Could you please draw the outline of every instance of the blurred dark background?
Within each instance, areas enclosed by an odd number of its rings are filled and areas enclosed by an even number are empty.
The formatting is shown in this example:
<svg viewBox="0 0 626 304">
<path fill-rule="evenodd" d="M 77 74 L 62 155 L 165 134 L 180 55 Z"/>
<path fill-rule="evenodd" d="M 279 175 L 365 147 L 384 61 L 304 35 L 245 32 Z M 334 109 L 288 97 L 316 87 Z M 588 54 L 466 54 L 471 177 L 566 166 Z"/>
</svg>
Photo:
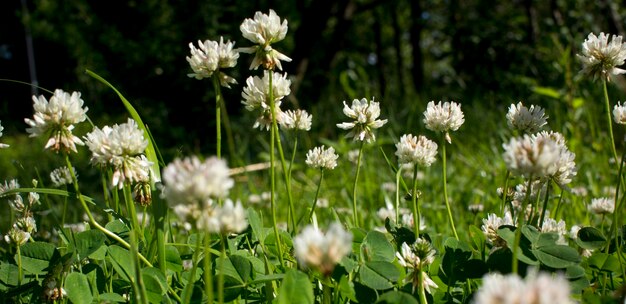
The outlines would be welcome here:
<svg viewBox="0 0 626 304">
<path fill-rule="evenodd" d="M 176 1 L 156 0 L 134 1 L 101 1 L 11 0 L 0 3 L 0 78 L 28 82 L 36 81 L 43 88 L 82 92 L 92 120 L 98 125 L 125 121 L 125 111 L 114 92 L 83 72 L 88 68 L 111 82 L 134 104 L 162 147 L 170 147 L 166 153 L 213 153 L 213 90 L 210 80 L 199 81 L 186 76 L 190 69 L 185 59 L 189 52 L 188 43 L 206 39 L 217 40 L 222 36 L 236 42 L 236 47 L 251 46 L 240 34 L 239 25 L 257 11 L 265 13 L 271 8 L 290 23 L 286 40 L 274 45 L 294 61 L 282 65 L 293 78 L 292 95 L 284 106 L 304 108 L 315 115 L 314 132 L 330 137 L 336 130 L 335 123 L 341 122 L 341 101 L 373 96 L 382 103 L 388 117 L 398 122 L 421 120 L 415 112 L 431 100 L 459 100 L 465 104 L 482 103 L 484 107 L 503 106 L 521 100 L 558 99 L 565 108 L 575 102 L 580 65 L 575 55 L 589 32 L 624 34 L 624 1 L 517 0 L 513 1 L 459 0 L 435 0 L 243 1 Z M 0 85 L 0 119 L 5 127 L 5 136 L 26 131 L 23 118 L 32 116 L 31 94 L 43 94 L 24 84 L 2 81 Z M 237 67 L 227 72 L 240 83 L 223 91 L 237 142 L 248 134 L 254 118 L 241 107 L 241 91 L 248 75 L 259 75 L 261 71 L 248 71 L 251 55 L 241 54 Z M 29 65 L 27 41 L 32 41 L 33 59 Z"/>
</svg>

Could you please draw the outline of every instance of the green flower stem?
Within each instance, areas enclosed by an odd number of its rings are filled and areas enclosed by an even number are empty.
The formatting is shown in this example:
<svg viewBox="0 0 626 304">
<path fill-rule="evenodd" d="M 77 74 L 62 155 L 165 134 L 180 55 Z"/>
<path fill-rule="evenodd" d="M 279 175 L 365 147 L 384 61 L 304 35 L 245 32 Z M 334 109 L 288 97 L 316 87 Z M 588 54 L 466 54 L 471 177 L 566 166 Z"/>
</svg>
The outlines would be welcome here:
<svg viewBox="0 0 626 304">
<path fill-rule="evenodd" d="M 395 220 L 396 226 L 400 221 L 399 209 L 400 207 L 400 184 L 402 167 L 400 166 L 397 171 L 396 174 L 396 187 L 395 208 Z"/>
<path fill-rule="evenodd" d="M 143 241 L 143 231 L 142 227 L 139 223 L 137 217 L 136 209 L 135 207 L 135 203 L 132 197 L 131 189 L 129 184 L 124 183 L 123 188 L 123 192 L 127 210 L 127 216 L 130 217 L 131 223 L 133 227 L 132 228 L 139 241 Z"/>
<path fill-rule="evenodd" d="M 358 228 L 359 226 L 359 221 L 357 205 L 357 192 L 358 178 L 359 176 L 362 159 L 363 150 L 364 146 L 364 141 L 362 141 L 360 145 L 359 151 L 355 176 L 353 187 L 353 216 L 354 226 Z"/>
<path fill-rule="evenodd" d="M 557 220 L 557 222 L 560 218 L 560 210 L 561 208 L 564 195 L 564 191 L 561 187 L 561 190 L 557 204 L 554 214 L 555 216 L 555 220 Z"/>
<path fill-rule="evenodd" d="M 332 300 L 332 288 L 330 279 L 327 276 L 325 279 L 325 282 L 322 283 L 323 293 L 323 298 L 322 303 L 326 304 L 330 304 Z"/>
<path fill-rule="evenodd" d="M 217 158 L 221 158 L 221 109 L 222 101 L 221 103 L 222 98 L 221 89 L 219 79 L 219 72 L 215 72 L 212 76 L 213 84 L 215 92 L 216 112 L 216 154 Z"/>
<path fill-rule="evenodd" d="M 186 284 L 183 293 L 182 303 L 190 303 L 191 298 L 193 291 L 193 287 L 195 282 L 193 282 L 198 265 L 197 261 L 200 253 L 201 243 L 200 235 L 199 232 L 196 236 L 196 241 L 195 250 L 192 259 L 192 267 L 189 278 L 190 281 Z M 204 234 L 203 239 L 209 237 Z"/>
<path fill-rule="evenodd" d="M 531 175 L 528 180 L 528 184 L 527 185 L 525 198 L 521 209 L 517 215 L 517 227 L 516 225 L 514 244 L 512 250 L 512 273 L 518 274 L 518 261 L 517 257 L 518 253 L 518 249 L 521 239 L 521 233 L 522 227 L 524 223 L 525 210 L 526 210 L 532 189 L 532 184 L 533 176 Z"/>
<path fill-rule="evenodd" d="M 444 135 L 442 138 L 442 164 L 443 170 L 442 174 L 443 180 L 443 193 L 446 206 L 449 220 L 451 226 L 455 237 L 458 241 L 459 239 L 455 226 L 448 198 L 447 189 L 447 178 L 446 155 L 446 140 Z"/>
<path fill-rule="evenodd" d="M 281 241 L 280 235 L 277 227 L 276 214 L 276 199 L 275 194 L 276 190 L 275 156 L 275 145 L 277 130 L 277 124 L 275 112 L 275 104 L 273 94 L 273 74 L 271 70 L 269 73 L 269 100 L 272 122 L 270 136 L 270 178 L 271 182 L 270 201 L 271 215 L 274 233 L 276 238 L 276 245 L 279 259 L 281 266 L 284 266 Z"/>
<path fill-rule="evenodd" d="M 21 249 L 21 245 L 20 244 L 16 244 L 16 254 L 17 258 L 18 276 L 18 287 L 22 285 L 23 272 L 22 268 Z"/>
<path fill-rule="evenodd" d="M 416 270 L 418 279 L 418 293 L 419 299 L 421 304 L 428 304 L 425 292 L 424 283 L 424 275 L 422 271 L 420 270 Z"/>
<path fill-rule="evenodd" d="M 540 218 L 538 224 L 539 230 L 541 230 L 544 221 L 547 208 L 547 203 L 548 205 L 549 198 L 552 182 L 548 180 L 547 185 L 546 192 L 544 200 L 543 207 Z M 538 197 L 540 193 L 541 192 L 538 192 Z"/>
<path fill-rule="evenodd" d="M 314 199 L 308 218 L 308 222 L 311 222 L 312 220 L 313 215 L 315 211 L 319 194 L 323 178 L 324 178 L 324 170 L 322 167 L 320 170 L 320 178 L 317 187 Z"/>
<path fill-rule="evenodd" d="M 614 209 L 612 221 L 609 231 L 609 235 L 613 235 L 614 239 L 618 240 L 619 232 L 617 228 L 619 226 L 618 220 L 619 218 L 618 213 L 622 210 L 624 198 L 626 197 L 622 196 L 622 199 L 619 199 L 619 190 L 622 185 L 623 181 L 622 173 L 623 173 L 624 162 L 626 157 L 626 150 L 622 155 L 618 172 L 618 182 L 615 195 L 614 202 Z M 621 251 L 621 242 L 617 242 L 618 252 L 617 256 L 622 274 L 622 278 L 626 278 L 626 272 L 624 267 L 624 263 L 622 263 L 622 254 L 618 254 L 623 251 Z M 605 250 L 605 253 L 609 254 L 610 242 L 610 237 Z"/>
<path fill-rule="evenodd" d="M 502 198 L 501 213 L 504 214 L 507 201 L 508 190 L 511 173 L 507 168 L 507 170 L 503 189 Z"/>
<path fill-rule="evenodd" d="M 140 261 L 139 263 L 137 240 L 136 235 L 131 233 L 130 235 L 131 249 L 132 263 L 134 268 L 135 274 L 135 279 L 133 285 L 136 289 L 137 296 L 140 300 L 137 302 L 144 304 L 148 304 L 147 294 L 146 291 L 145 286 L 142 279 Z"/>
<path fill-rule="evenodd" d="M 223 304 L 224 302 L 224 266 L 226 262 L 227 257 L 225 247 L 226 249 L 226 242 L 225 238 L 223 234 L 220 234 L 221 246 L 221 256 L 220 271 L 218 277 L 218 302 L 219 304 Z"/>
<path fill-rule="evenodd" d="M 611 147 L 614 158 L 616 162 L 618 159 L 617 151 L 616 150 L 614 137 L 612 125 L 613 122 L 611 114 L 609 97 L 608 96 L 607 82 L 606 78 L 603 77 L 603 90 L 605 99 L 606 115 L 606 120 L 608 124 L 608 128 L 609 132 L 610 140 Z"/>
<path fill-rule="evenodd" d="M 284 176 L 287 195 L 289 208 L 290 219 L 292 227 L 292 231 L 295 230 L 296 225 L 295 222 L 295 211 L 293 202 L 292 198 L 290 169 L 287 167 L 281 142 L 279 129 L 277 127 L 272 129 L 276 132 L 276 138 L 279 154 L 281 161 L 281 165 L 283 172 L 283 176 Z"/>
<path fill-rule="evenodd" d="M 291 193 L 291 185 L 292 167 L 293 163 L 294 163 L 297 150 L 298 142 L 298 140 L 297 133 L 294 140 L 294 145 L 292 151 L 291 159 L 290 160 L 287 171 L 287 179 L 288 179 L 290 183 L 288 187 L 289 191 L 288 199 L 289 201 L 290 209 L 290 213 L 292 217 L 294 220 L 296 216 L 292 198 Z M 292 229 L 292 235 L 298 234 L 297 233 L 297 225 L 299 224 L 299 220 L 298 219 L 298 223 L 295 224 Z M 292 224 L 293 226 L 293 221 Z"/>
<path fill-rule="evenodd" d="M 102 232 L 109 237 L 113 239 L 124 246 L 125 248 L 130 250 L 131 248 L 130 244 L 129 244 L 117 235 L 99 224 L 95 219 L 89 209 L 85 201 L 80 192 L 77 179 L 69 158 L 68 153 L 65 156 L 66 163 L 69 169 L 73 182 L 77 198 L 78 198 L 89 219 L 90 225 L 94 227 Z M 152 264 L 140 253 L 138 253 L 138 257 L 149 267 L 152 267 Z"/>
<path fill-rule="evenodd" d="M 105 205 L 107 208 L 111 208 L 111 200 L 110 193 L 108 189 L 108 185 L 107 180 L 105 176 L 105 174 L 100 174 L 101 179 L 102 189 L 104 196 Z M 111 214 L 107 214 L 108 216 L 108 220 L 111 221 L 113 220 L 113 215 Z M 116 213 L 120 210 L 114 209 L 113 209 Z"/>
<path fill-rule="evenodd" d="M 418 239 L 420 235 L 420 212 L 418 203 L 417 186 L 417 168 L 418 168 L 417 164 L 414 164 L 413 171 L 414 169 L 413 176 L 413 181 L 411 197 L 412 197 L 412 201 L 414 230 L 416 239 Z"/>
<path fill-rule="evenodd" d="M 210 238 L 205 236 L 204 241 L 204 257 L 203 261 L 204 267 L 204 273 L 203 271 L 205 286 L 205 293 L 208 298 L 208 303 L 213 303 L 214 296 L 213 293 L 213 278 L 211 258 L 211 252 L 209 244 Z"/>
</svg>

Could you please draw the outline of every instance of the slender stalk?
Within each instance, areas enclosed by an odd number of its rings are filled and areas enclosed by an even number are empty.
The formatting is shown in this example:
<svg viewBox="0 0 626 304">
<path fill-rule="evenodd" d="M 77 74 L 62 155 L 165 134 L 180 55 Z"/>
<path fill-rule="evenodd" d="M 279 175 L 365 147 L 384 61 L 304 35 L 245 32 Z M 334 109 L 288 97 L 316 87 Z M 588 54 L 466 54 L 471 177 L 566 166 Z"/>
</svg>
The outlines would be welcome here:
<svg viewBox="0 0 626 304">
<path fill-rule="evenodd" d="M 603 89 L 605 100 L 606 116 L 606 120 L 608 124 L 608 129 L 610 138 L 610 142 L 613 155 L 615 161 L 618 161 L 618 157 L 615 145 L 615 143 L 612 125 L 613 121 L 611 116 L 610 103 L 608 95 L 607 82 L 606 78 L 603 77 Z"/>
<path fill-rule="evenodd" d="M 517 227 L 516 225 L 514 244 L 512 250 L 512 273 L 518 274 L 518 261 L 517 257 L 518 253 L 518 248 L 520 243 L 521 237 L 521 232 L 524 221 L 525 211 L 527 207 L 531 191 L 532 193 L 532 184 L 533 176 L 531 175 L 528 180 L 525 198 L 520 211 L 517 215 Z"/>
<path fill-rule="evenodd" d="M 455 226 L 448 198 L 447 189 L 447 178 L 446 155 L 446 141 L 445 137 L 446 136 L 442 137 L 442 164 L 443 170 L 442 174 L 443 178 L 443 193 L 446 206 L 449 220 L 451 226 L 455 237 L 458 241 L 459 239 Z"/>
<path fill-rule="evenodd" d="M 292 166 L 295 160 L 296 151 L 297 151 L 298 142 L 297 133 L 294 140 L 294 146 L 292 152 L 291 158 L 287 171 L 288 180 L 291 182 L 292 171 Z M 289 192 L 288 197 L 291 217 L 295 219 L 296 216 L 292 198 L 290 193 Z M 293 226 L 292 231 L 292 235 L 298 234 L 297 233 L 297 228 L 298 222 L 297 224 Z M 291 193 L 291 183 L 290 183 L 288 187 Z"/>
<path fill-rule="evenodd" d="M 424 275 L 422 271 L 420 270 L 416 270 L 418 278 L 418 293 L 419 299 L 421 304 L 428 304 L 425 292 L 424 283 Z"/>
<path fill-rule="evenodd" d="M 22 268 L 21 249 L 21 245 L 20 244 L 16 244 L 16 254 L 17 258 L 18 274 L 18 286 L 21 286 L 22 284 L 23 272 Z"/>
<path fill-rule="evenodd" d="M 190 303 L 191 298 L 193 291 L 193 287 L 195 283 L 193 280 L 195 277 L 195 273 L 197 269 L 198 265 L 197 260 L 199 255 L 201 243 L 200 234 L 196 234 L 196 241 L 195 250 L 192 259 L 192 267 L 189 279 L 190 280 L 185 287 L 183 293 L 182 303 Z M 206 239 L 206 236 L 202 237 Z"/>
<path fill-rule="evenodd" d="M 357 187 L 361 164 L 364 144 L 363 140 L 360 145 L 358 157 L 355 177 L 353 187 L 353 219 L 355 227 L 359 228 L 359 221 L 357 205 Z"/>
<path fill-rule="evenodd" d="M 137 290 L 136 290 L 138 299 L 140 303 L 144 304 L 148 304 L 147 294 L 146 291 L 145 286 L 143 282 L 141 272 L 141 268 L 138 256 L 137 243 L 136 235 L 131 233 L 130 237 L 131 247 L 131 256 L 133 257 L 132 262 L 134 269 L 135 275 L 135 279 Z"/>
<path fill-rule="evenodd" d="M 322 284 L 323 292 L 323 298 L 322 303 L 326 304 L 330 304 L 332 299 L 332 295 L 331 284 L 330 280 L 327 277 L 326 281 L 328 282 Z"/>
<path fill-rule="evenodd" d="M 320 172 L 321 176 L 320 177 L 317 187 L 314 199 L 308 218 L 308 222 L 311 222 L 313 215 L 315 211 L 319 194 L 322 182 L 324 175 L 324 169 L 322 168 L 321 167 Z"/>
<path fill-rule="evenodd" d="M 281 160 L 281 164 L 283 172 L 285 183 L 288 201 L 291 225 L 292 225 L 292 230 L 295 230 L 295 211 L 293 202 L 292 198 L 290 169 L 287 168 L 281 141 L 280 138 L 280 133 L 278 128 L 273 128 L 276 133 L 275 139 L 276 138 L 279 154 Z"/>
<path fill-rule="evenodd" d="M 511 173 L 507 168 L 507 170 L 503 189 L 502 198 L 501 213 L 504 214 L 507 200 L 508 190 Z"/>
<path fill-rule="evenodd" d="M 204 272 L 203 272 L 205 284 L 205 293 L 208 298 L 208 303 L 213 303 L 214 296 L 213 293 L 213 275 L 211 267 L 212 267 L 211 258 L 211 253 L 209 245 L 210 237 L 205 237 L 204 240 Z"/>
<path fill-rule="evenodd" d="M 222 98 L 221 89 L 219 79 L 219 73 L 215 72 L 212 76 L 213 84 L 215 92 L 216 114 L 216 154 L 217 158 L 221 158 L 221 109 L 222 101 L 221 103 Z"/>
<path fill-rule="evenodd" d="M 420 219 L 421 221 L 419 206 L 418 206 L 417 183 L 417 168 L 418 168 L 417 164 L 414 164 L 413 171 L 414 169 L 413 176 L 413 181 L 411 197 L 412 197 L 413 218 L 415 237 L 417 240 L 420 236 Z"/>
<path fill-rule="evenodd" d="M 554 214 L 555 216 L 555 220 L 557 220 L 557 222 L 560 218 L 560 210 L 561 208 L 564 195 L 564 191 L 561 187 L 561 190 L 557 204 Z"/>
<path fill-rule="evenodd" d="M 109 237 L 113 239 L 124 246 L 125 248 L 130 250 L 131 248 L 130 244 L 124 240 L 114 233 L 99 224 L 95 219 L 89 209 L 85 201 L 80 192 L 77 179 L 69 158 L 68 154 L 65 154 L 65 160 L 70 172 L 77 197 L 88 217 L 91 226 L 92 226 L 99 230 Z M 152 267 L 152 264 L 140 253 L 138 253 L 138 257 L 149 267 Z"/>
<path fill-rule="evenodd" d="M 270 136 L 270 178 L 271 182 L 270 201 L 271 214 L 274 233 L 276 238 L 276 244 L 278 256 L 281 266 L 285 266 L 284 265 L 280 235 L 277 227 L 276 214 L 276 200 L 275 196 L 276 188 L 275 155 L 275 145 L 277 130 L 277 123 L 276 118 L 275 103 L 273 95 L 273 72 L 269 70 L 269 102 L 272 122 Z"/>
<path fill-rule="evenodd" d="M 218 277 L 218 300 L 219 304 L 223 304 L 224 302 L 224 265 L 227 258 L 225 248 L 226 248 L 225 239 L 223 234 L 220 234 L 221 244 L 221 256 L 220 271 Z"/>
<path fill-rule="evenodd" d="M 552 183 L 551 181 L 547 181 L 546 192 L 544 200 L 543 208 L 541 214 L 538 224 L 538 226 L 540 229 L 541 230 L 544 221 L 547 208 L 547 204 L 548 204 L 551 187 Z M 539 190 L 538 197 L 540 193 L 540 191 Z"/>
<path fill-rule="evenodd" d="M 142 226 L 138 222 L 136 210 L 130 187 L 131 186 L 124 182 L 123 188 L 123 192 L 127 210 L 127 216 L 131 219 L 132 228 L 134 232 L 138 238 L 138 241 L 142 241 L 144 237 Z"/>
<path fill-rule="evenodd" d="M 396 188 L 395 207 L 395 223 L 398 224 L 400 220 L 399 212 L 400 204 L 400 185 L 401 173 L 402 167 L 400 166 L 397 171 L 396 174 Z"/>
</svg>

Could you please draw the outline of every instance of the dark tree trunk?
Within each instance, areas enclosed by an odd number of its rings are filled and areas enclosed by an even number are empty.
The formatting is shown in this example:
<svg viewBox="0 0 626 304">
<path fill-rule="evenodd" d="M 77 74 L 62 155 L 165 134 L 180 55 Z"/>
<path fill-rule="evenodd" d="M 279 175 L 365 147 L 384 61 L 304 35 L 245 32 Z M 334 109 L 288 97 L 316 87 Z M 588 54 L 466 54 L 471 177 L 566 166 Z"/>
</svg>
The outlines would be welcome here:
<svg viewBox="0 0 626 304">
<path fill-rule="evenodd" d="M 410 40 L 412 47 L 412 55 L 413 63 L 411 71 L 415 91 L 419 93 L 423 90 L 424 80 L 424 76 L 423 53 L 421 47 L 421 33 L 423 29 L 422 13 L 423 13 L 420 0 L 411 0 L 411 13 L 413 22 L 412 22 L 410 30 Z"/>
</svg>

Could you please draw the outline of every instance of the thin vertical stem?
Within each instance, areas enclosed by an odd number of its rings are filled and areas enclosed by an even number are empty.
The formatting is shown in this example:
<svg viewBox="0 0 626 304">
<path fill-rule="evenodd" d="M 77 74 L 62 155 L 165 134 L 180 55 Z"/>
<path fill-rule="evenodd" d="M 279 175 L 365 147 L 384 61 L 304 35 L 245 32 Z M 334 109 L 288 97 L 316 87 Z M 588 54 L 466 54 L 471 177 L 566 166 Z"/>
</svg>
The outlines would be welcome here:
<svg viewBox="0 0 626 304">
<path fill-rule="evenodd" d="M 276 212 L 276 199 L 275 194 L 276 190 L 275 153 L 275 144 L 277 131 L 277 123 L 276 118 L 275 103 L 273 95 L 273 72 L 268 70 L 269 78 L 269 100 L 272 123 L 270 135 L 270 178 L 271 182 L 270 201 L 271 213 L 273 228 L 276 240 L 276 244 L 278 256 L 281 266 L 284 266 L 280 234 L 277 227 Z"/>
<path fill-rule="evenodd" d="M 143 231 L 142 227 L 139 223 L 137 217 L 136 209 L 135 207 L 135 203 L 132 197 L 130 186 L 126 182 L 123 185 L 123 192 L 127 210 L 127 216 L 130 217 L 131 222 L 133 231 L 138 238 L 137 241 L 143 241 Z"/>
<path fill-rule="evenodd" d="M 314 199 L 308 218 L 308 222 L 311 222 L 313 214 L 314 214 L 316 207 L 319 194 L 320 190 L 324 175 L 324 170 L 322 167 L 320 170 L 320 179 L 318 183 Z"/>
<path fill-rule="evenodd" d="M 415 270 L 417 271 L 418 281 L 419 286 L 418 287 L 418 292 L 420 303 L 421 304 L 428 304 L 425 292 L 424 283 L 424 272 L 423 274 L 422 270 Z"/>
<path fill-rule="evenodd" d="M 618 156 L 616 150 L 614 137 L 612 125 L 613 122 L 611 114 L 609 97 L 608 96 L 607 82 L 606 78 L 603 77 L 603 89 L 605 100 L 606 116 L 606 120 L 608 124 L 608 129 L 610 138 L 610 142 L 613 155 L 615 161 L 618 161 Z"/>
<path fill-rule="evenodd" d="M 551 187 L 552 182 L 551 181 L 547 181 L 546 192 L 545 196 L 544 201 L 542 212 L 538 223 L 538 226 L 540 229 L 541 230 L 544 221 L 547 208 L 547 204 L 548 204 Z M 538 196 L 540 195 L 540 191 L 538 191 Z"/>
<path fill-rule="evenodd" d="M 502 198 L 501 213 L 504 214 L 505 210 L 508 193 L 509 182 L 510 180 L 511 172 L 507 169 L 504 186 L 503 189 Z"/>
<path fill-rule="evenodd" d="M 518 274 L 518 261 L 517 257 L 518 253 L 518 248 L 520 243 L 522 226 L 523 226 L 525 213 L 532 190 L 532 184 L 533 176 L 531 175 L 528 180 L 528 184 L 527 185 L 525 198 L 521 209 L 517 215 L 517 227 L 516 225 L 514 244 L 512 250 L 512 273 Z"/>
<path fill-rule="evenodd" d="M 223 234 L 220 234 L 221 246 L 221 256 L 220 271 L 218 277 L 218 302 L 219 304 L 223 304 L 224 302 L 224 270 L 227 257 L 226 255 L 226 251 L 225 250 L 226 246 L 225 242 L 226 242 L 225 238 Z"/>
<path fill-rule="evenodd" d="M 446 141 L 445 137 L 446 136 L 442 137 L 442 164 L 443 170 L 442 174 L 443 178 L 443 193 L 446 206 L 449 220 L 451 226 L 455 237 L 457 240 L 459 239 L 455 226 L 448 197 L 447 190 L 447 178 L 446 155 Z"/>
<path fill-rule="evenodd" d="M 277 143 L 279 154 L 281 161 L 281 165 L 285 182 L 286 189 L 288 201 L 291 225 L 292 225 L 292 230 L 295 230 L 295 211 L 292 198 L 291 186 L 290 169 L 287 167 L 281 142 L 280 137 L 280 133 L 278 128 L 273 128 L 277 135 L 275 136 Z"/>
<path fill-rule="evenodd" d="M 355 227 L 359 227 L 358 211 L 357 206 L 357 187 L 361 164 L 362 158 L 362 154 L 364 145 L 364 141 L 362 141 L 359 150 L 356 172 L 353 187 L 353 219 Z"/>
<path fill-rule="evenodd" d="M 210 238 L 207 233 L 204 238 L 204 257 L 203 261 L 204 271 L 203 273 L 205 285 L 205 293 L 208 298 L 208 303 L 213 303 L 213 276 L 211 258 L 211 253 L 209 245 Z"/>
<path fill-rule="evenodd" d="M 215 91 L 216 113 L 216 154 L 217 158 L 221 158 L 221 104 L 222 106 L 221 98 L 222 100 L 219 78 L 219 74 L 217 71 L 212 75 L 213 84 Z"/>
<path fill-rule="evenodd" d="M 196 241 L 195 250 L 192 259 L 192 267 L 189 278 L 190 281 L 188 282 L 183 291 L 182 303 L 190 303 L 191 298 L 193 291 L 193 287 L 195 283 L 193 280 L 195 279 L 195 273 L 197 269 L 198 265 L 197 260 L 199 256 L 201 242 L 200 236 L 199 232 L 196 236 Z M 206 234 L 203 238 L 207 238 Z"/>
<path fill-rule="evenodd" d="M 401 172 L 402 168 L 400 165 L 396 173 L 396 188 L 395 207 L 395 221 L 396 225 L 399 223 L 400 219 L 399 213 L 400 203 L 400 186 Z"/>
<path fill-rule="evenodd" d="M 23 272 L 22 267 L 21 249 L 21 245 L 16 243 L 16 254 L 17 258 L 18 276 L 18 287 L 22 285 Z"/>
<path fill-rule="evenodd" d="M 420 236 L 420 223 L 421 217 L 419 208 L 418 204 L 417 185 L 417 168 L 418 168 L 417 164 L 414 164 L 413 169 L 413 181 L 411 197 L 412 197 L 413 219 L 415 237 L 417 240 Z"/>
</svg>

